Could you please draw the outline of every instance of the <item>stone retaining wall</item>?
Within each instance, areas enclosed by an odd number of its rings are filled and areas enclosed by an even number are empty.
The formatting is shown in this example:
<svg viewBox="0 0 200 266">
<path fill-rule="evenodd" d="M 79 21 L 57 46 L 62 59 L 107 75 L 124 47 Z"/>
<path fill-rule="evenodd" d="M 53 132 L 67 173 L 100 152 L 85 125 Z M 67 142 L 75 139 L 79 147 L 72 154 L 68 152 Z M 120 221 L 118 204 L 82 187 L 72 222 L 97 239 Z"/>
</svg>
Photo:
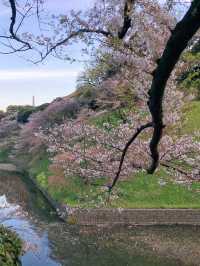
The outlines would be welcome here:
<svg viewBox="0 0 200 266">
<path fill-rule="evenodd" d="M 196 209 L 71 209 L 68 213 L 66 219 L 69 223 L 73 224 L 84 225 L 107 225 L 111 224 L 114 225 L 172 225 L 177 224 L 200 225 L 200 210 Z"/>
</svg>

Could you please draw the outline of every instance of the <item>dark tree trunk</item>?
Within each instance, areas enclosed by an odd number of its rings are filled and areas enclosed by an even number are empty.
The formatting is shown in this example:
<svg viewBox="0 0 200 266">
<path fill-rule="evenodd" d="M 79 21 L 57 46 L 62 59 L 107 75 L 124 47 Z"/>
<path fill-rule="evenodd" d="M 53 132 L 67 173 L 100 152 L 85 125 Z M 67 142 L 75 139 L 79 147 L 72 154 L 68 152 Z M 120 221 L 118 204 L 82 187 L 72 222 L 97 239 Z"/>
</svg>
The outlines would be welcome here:
<svg viewBox="0 0 200 266">
<path fill-rule="evenodd" d="M 191 5 L 188 11 L 182 20 L 177 24 L 175 28 L 172 32 L 171 36 L 167 43 L 166 47 L 162 56 L 159 60 L 158 65 L 153 74 L 153 79 L 151 87 L 149 91 L 149 100 L 148 104 L 152 116 L 152 120 L 154 129 L 153 135 L 150 143 L 150 147 L 152 162 L 147 172 L 153 174 L 159 163 L 159 157 L 158 146 L 160 141 L 162 137 L 163 129 L 163 105 L 162 107 L 164 93 L 166 85 L 171 73 L 179 59 L 180 56 L 184 49 L 187 47 L 188 43 L 200 27 L 200 0 L 194 0 Z"/>
</svg>

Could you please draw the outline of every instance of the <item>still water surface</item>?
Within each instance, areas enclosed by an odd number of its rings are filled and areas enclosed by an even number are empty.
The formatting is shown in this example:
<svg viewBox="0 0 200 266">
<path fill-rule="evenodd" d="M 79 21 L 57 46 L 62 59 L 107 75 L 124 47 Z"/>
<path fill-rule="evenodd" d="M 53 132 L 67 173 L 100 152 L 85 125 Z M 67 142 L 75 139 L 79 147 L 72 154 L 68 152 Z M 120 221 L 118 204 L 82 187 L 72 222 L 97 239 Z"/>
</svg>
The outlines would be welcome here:
<svg viewBox="0 0 200 266">
<path fill-rule="evenodd" d="M 0 222 L 16 231 L 24 241 L 25 245 L 25 252 L 21 259 L 23 266 L 95 266 L 180 266 L 191 266 L 200 265 L 200 227 L 150 227 L 109 228 L 105 229 L 97 228 L 72 227 L 59 221 L 49 206 L 40 193 L 36 191 L 26 179 L 18 176 L 2 174 L 0 176 Z"/>
</svg>

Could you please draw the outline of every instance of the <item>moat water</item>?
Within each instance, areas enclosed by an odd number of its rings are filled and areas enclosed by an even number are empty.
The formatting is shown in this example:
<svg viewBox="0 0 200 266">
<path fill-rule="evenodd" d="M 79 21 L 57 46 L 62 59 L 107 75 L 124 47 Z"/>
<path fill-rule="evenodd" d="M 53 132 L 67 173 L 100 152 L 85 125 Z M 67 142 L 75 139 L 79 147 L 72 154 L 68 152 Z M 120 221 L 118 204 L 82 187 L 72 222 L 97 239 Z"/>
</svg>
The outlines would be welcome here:
<svg viewBox="0 0 200 266">
<path fill-rule="evenodd" d="M 191 266 L 200 265 L 200 227 L 184 226 L 141 227 L 111 228 L 84 227 L 72 226 L 65 224 L 59 220 L 53 211 L 40 193 L 29 183 L 27 178 L 8 174 L 0 174 L 0 222 L 18 233 L 24 242 L 24 253 L 21 260 L 23 266 L 90 266 L 176 266 Z"/>
</svg>

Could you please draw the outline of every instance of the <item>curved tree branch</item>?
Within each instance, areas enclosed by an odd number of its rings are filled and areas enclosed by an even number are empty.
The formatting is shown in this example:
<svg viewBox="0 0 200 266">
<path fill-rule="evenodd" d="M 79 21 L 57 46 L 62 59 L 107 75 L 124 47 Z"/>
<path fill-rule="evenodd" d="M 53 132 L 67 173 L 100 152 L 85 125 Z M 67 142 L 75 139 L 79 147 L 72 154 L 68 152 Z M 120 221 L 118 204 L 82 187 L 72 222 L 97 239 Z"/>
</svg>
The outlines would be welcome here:
<svg viewBox="0 0 200 266">
<path fill-rule="evenodd" d="M 71 33 L 71 34 L 64 39 L 59 42 L 58 42 L 50 48 L 47 51 L 44 55 L 42 53 L 41 58 L 41 59 L 36 62 L 36 64 L 41 62 L 50 54 L 59 47 L 66 44 L 67 42 L 76 37 L 84 33 L 94 33 L 104 35 L 106 37 L 112 37 L 112 33 L 108 31 L 106 31 L 99 29 L 91 29 L 83 28 L 85 29 L 80 29 Z"/>
<path fill-rule="evenodd" d="M 26 46 L 28 48 L 26 49 L 31 49 L 31 45 L 28 42 L 24 41 L 18 37 L 14 31 L 14 27 L 16 23 L 17 11 L 16 7 L 16 3 L 15 0 L 9 0 L 10 5 L 12 13 L 10 27 L 9 26 L 9 30 L 11 37 L 11 39 L 16 40 L 18 42 L 23 44 L 23 47 L 21 48 L 23 51 Z"/>
<path fill-rule="evenodd" d="M 59 47 L 63 45 L 67 44 L 67 42 L 74 38 L 75 38 L 80 35 L 86 33 L 92 33 L 102 35 L 108 38 L 110 37 L 114 38 L 115 37 L 112 32 L 101 29 L 83 28 L 73 32 L 67 36 L 67 37 L 62 40 L 58 42 L 47 50 L 45 54 L 42 54 L 40 60 L 37 61 L 36 64 L 41 62 L 50 54 L 54 51 Z M 131 14 L 135 0 L 126 0 L 125 3 L 124 8 L 124 12 L 123 23 L 122 28 L 118 31 L 117 36 L 119 39 L 123 39 L 131 26 L 131 20 L 132 22 Z"/>
<path fill-rule="evenodd" d="M 6 36 L 1 35 L 0 38 L 11 39 L 9 40 L 14 40 L 22 44 L 22 47 L 17 48 L 12 50 L 10 53 L 12 53 L 20 51 L 26 51 L 33 48 L 30 43 L 24 40 L 17 35 L 17 33 L 27 15 L 32 8 L 32 7 L 29 8 L 25 14 L 21 14 L 22 18 L 22 19 L 18 26 L 16 30 L 15 31 L 15 27 L 17 22 L 17 12 L 19 12 L 17 9 L 16 4 L 16 0 L 8 0 L 11 10 L 12 13 L 10 27 L 9 25 L 9 30 L 10 36 Z M 92 33 L 102 35 L 108 38 L 109 37 L 115 37 L 108 29 L 108 31 L 101 29 L 83 28 L 81 28 L 77 30 L 73 32 L 72 32 L 62 40 L 57 42 L 57 43 L 52 46 L 48 47 L 48 44 L 46 50 L 44 54 L 41 52 L 39 52 L 40 56 L 40 58 L 36 63 L 42 62 L 46 57 L 54 51 L 55 51 L 57 47 L 64 45 L 69 41 L 74 38 L 75 38 L 80 35 L 86 33 Z M 135 0 L 125 0 L 123 16 L 123 24 L 121 28 L 118 32 L 116 36 L 120 39 L 123 39 L 127 33 L 127 32 L 131 26 L 131 13 Z M 39 0 L 36 0 L 36 12 L 38 20 L 39 22 Z M 7 55 L 10 52 L 6 52 Z"/>
<path fill-rule="evenodd" d="M 110 193 L 117 182 L 120 176 L 120 175 L 125 158 L 127 152 L 130 146 L 139 135 L 142 131 L 153 126 L 154 125 L 150 122 L 138 128 L 134 134 L 126 144 L 123 150 L 120 161 L 119 167 L 115 177 L 111 186 L 108 186 L 109 190 Z"/>
<path fill-rule="evenodd" d="M 148 173 L 152 174 L 158 166 L 159 162 L 159 157 L 158 146 L 160 141 L 162 137 L 163 129 L 163 108 L 162 103 L 166 84 L 175 66 L 178 61 L 181 54 L 187 46 L 190 40 L 200 27 L 200 0 L 193 0 L 193 1 L 188 11 L 182 20 L 177 24 L 175 28 L 172 32 L 171 36 L 168 41 L 165 49 L 162 56 L 159 61 L 158 65 L 153 74 L 153 79 L 151 87 L 149 91 L 149 100 L 148 104 L 152 117 L 152 121 L 154 126 L 154 130 L 152 138 L 150 143 L 150 147 L 152 162 L 148 170 Z"/>
</svg>

